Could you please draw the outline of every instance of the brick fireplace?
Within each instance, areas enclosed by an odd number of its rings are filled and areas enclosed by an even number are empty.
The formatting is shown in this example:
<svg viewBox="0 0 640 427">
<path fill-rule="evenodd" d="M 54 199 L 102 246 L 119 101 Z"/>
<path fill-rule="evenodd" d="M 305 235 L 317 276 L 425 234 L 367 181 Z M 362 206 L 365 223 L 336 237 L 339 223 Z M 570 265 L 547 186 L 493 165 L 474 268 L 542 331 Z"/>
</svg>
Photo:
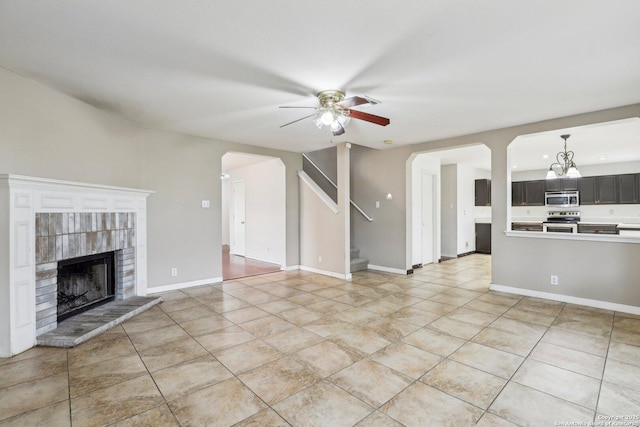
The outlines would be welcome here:
<svg viewBox="0 0 640 427">
<path fill-rule="evenodd" d="M 6 174 L 0 175 L 0 357 L 10 357 L 36 345 L 36 337 L 57 328 L 58 282 L 58 263 L 74 258 L 112 252 L 114 261 L 115 300 L 147 295 L 146 230 L 146 200 L 152 191 Z"/>
</svg>

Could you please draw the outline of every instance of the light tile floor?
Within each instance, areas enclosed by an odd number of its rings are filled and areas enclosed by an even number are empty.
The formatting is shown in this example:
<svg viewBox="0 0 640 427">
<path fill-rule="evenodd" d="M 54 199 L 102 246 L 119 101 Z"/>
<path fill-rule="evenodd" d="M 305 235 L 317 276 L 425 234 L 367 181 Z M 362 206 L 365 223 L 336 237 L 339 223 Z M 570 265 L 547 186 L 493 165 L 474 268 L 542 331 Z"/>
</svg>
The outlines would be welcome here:
<svg viewBox="0 0 640 427">
<path fill-rule="evenodd" d="M 369 272 L 357 272 L 351 282 L 304 272 L 282 272 L 163 294 L 164 303 L 73 349 L 35 348 L 10 359 L 0 359 L 0 425 L 96 426 L 101 425 L 134 426 L 208 425 L 269 426 L 509 426 L 590 425 L 605 425 L 613 417 L 630 417 L 607 425 L 640 425 L 640 316 L 488 291 L 490 256 L 474 255 L 420 268 L 412 277 Z"/>
</svg>

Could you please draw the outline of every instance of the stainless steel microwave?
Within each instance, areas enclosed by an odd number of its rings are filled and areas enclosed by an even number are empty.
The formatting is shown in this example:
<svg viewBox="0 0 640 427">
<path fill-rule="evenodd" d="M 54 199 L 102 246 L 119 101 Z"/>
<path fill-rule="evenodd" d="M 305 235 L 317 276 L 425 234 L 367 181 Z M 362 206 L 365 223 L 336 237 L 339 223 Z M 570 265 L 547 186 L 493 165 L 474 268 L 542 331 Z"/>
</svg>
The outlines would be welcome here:
<svg viewBox="0 0 640 427">
<path fill-rule="evenodd" d="M 545 192 L 545 205 L 548 207 L 556 207 L 560 208 L 571 207 L 579 207 L 579 191 L 556 191 L 554 192 Z"/>
</svg>

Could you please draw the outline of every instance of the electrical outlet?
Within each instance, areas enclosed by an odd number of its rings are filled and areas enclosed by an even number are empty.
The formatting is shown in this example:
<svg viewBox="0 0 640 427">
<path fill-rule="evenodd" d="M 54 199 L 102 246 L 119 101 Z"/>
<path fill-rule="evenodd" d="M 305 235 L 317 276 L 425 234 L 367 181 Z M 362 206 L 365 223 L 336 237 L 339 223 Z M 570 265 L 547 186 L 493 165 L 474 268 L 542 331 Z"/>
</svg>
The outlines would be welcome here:
<svg viewBox="0 0 640 427">
<path fill-rule="evenodd" d="M 318 256 L 318 263 L 322 263 L 322 256 Z"/>
<path fill-rule="evenodd" d="M 171 276 L 175 276 L 174 277 L 178 275 L 177 268 L 171 268 Z"/>
<path fill-rule="evenodd" d="M 465 242 L 465 248 L 468 248 L 469 246 L 469 242 Z"/>
<path fill-rule="evenodd" d="M 551 275 L 550 280 L 550 284 L 553 285 L 558 285 L 559 283 L 558 276 L 556 275 Z"/>
<path fill-rule="evenodd" d="M 202 200 L 201 203 L 202 208 L 210 208 L 210 200 Z"/>
</svg>

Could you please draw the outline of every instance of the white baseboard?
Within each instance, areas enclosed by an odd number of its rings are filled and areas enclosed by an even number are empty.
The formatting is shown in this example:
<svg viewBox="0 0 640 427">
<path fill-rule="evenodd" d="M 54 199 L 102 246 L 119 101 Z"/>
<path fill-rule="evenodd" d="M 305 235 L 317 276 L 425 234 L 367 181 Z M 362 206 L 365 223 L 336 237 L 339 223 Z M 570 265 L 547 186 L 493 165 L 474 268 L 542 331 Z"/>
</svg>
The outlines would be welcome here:
<svg viewBox="0 0 640 427">
<path fill-rule="evenodd" d="M 199 286 L 218 283 L 222 283 L 223 279 L 222 277 L 216 277 L 214 278 L 197 280 L 193 281 L 160 286 L 147 288 L 147 294 L 150 294 L 182 289 Z"/>
<path fill-rule="evenodd" d="M 368 269 L 378 271 L 397 274 L 406 275 L 407 275 L 407 271 L 405 270 L 398 269 L 375 265 L 372 264 L 368 264 Z"/>
<path fill-rule="evenodd" d="M 279 265 L 281 270 L 284 270 L 283 265 L 276 261 L 272 260 L 264 259 L 256 257 L 250 256 L 246 256 L 244 257 L 253 260 Z"/>
<path fill-rule="evenodd" d="M 287 266 L 283 269 L 286 271 L 291 271 L 300 270 L 300 265 L 293 265 L 291 266 Z"/>
<path fill-rule="evenodd" d="M 347 275 L 326 270 L 319 269 L 311 267 L 303 266 L 299 266 L 300 271 L 301 270 L 315 273 L 329 276 L 348 281 L 352 279 L 352 277 L 351 273 L 347 274 Z"/>
<path fill-rule="evenodd" d="M 603 301 L 571 296 L 525 289 L 501 285 L 491 284 L 489 289 L 497 291 L 545 299 L 562 302 L 587 306 L 597 308 L 639 315 L 640 315 L 640 307 Z"/>
</svg>

